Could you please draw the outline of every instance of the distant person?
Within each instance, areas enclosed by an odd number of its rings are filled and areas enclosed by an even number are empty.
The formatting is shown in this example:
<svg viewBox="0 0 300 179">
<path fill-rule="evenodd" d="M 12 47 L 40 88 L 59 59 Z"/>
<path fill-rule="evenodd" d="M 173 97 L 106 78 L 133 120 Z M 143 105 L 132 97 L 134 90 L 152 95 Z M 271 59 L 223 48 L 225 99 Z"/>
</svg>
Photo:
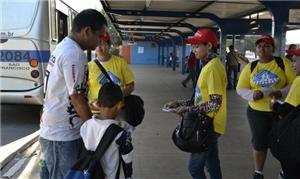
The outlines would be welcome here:
<svg viewBox="0 0 300 179">
<path fill-rule="evenodd" d="M 184 79 L 181 83 L 185 88 L 187 87 L 186 84 L 191 80 L 192 80 L 192 84 L 194 84 L 191 86 L 195 87 L 196 83 L 196 58 L 194 53 L 192 51 L 189 56 L 187 66 L 188 64 L 188 69 L 189 73 L 185 80 Z"/>
<path fill-rule="evenodd" d="M 49 170 L 49 179 L 62 179 L 68 170 L 77 160 L 83 146 L 82 140 L 80 136 L 80 128 L 83 122 L 91 118 L 92 114 L 86 99 L 87 85 L 87 57 L 83 50 L 94 50 L 98 45 L 101 40 L 106 29 L 107 23 L 105 18 L 99 11 L 91 9 L 86 9 L 76 15 L 72 23 L 72 29 L 69 35 L 62 40 L 55 48 L 50 57 L 44 81 L 44 91 L 45 95 L 43 109 L 40 126 L 40 138 L 41 152 L 43 156 L 44 166 Z"/>
<path fill-rule="evenodd" d="M 95 151 L 99 143 L 108 127 L 112 124 L 118 125 L 118 122 L 116 121 L 116 117 L 120 111 L 123 105 L 123 94 L 120 87 L 116 84 L 112 83 L 106 83 L 101 87 L 96 104 L 97 107 L 100 112 L 100 114 L 91 118 L 91 119 L 84 122 L 80 129 L 80 134 L 82 138 L 85 148 L 89 151 Z M 115 179 L 119 178 L 119 169 L 121 161 L 122 160 L 123 169 L 125 177 L 125 179 L 130 179 L 132 176 L 132 159 L 133 147 L 131 143 L 131 139 L 125 130 L 124 130 L 118 134 L 106 151 L 101 159 L 101 163 L 103 170 L 105 174 L 105 179 Z"/>
<path fill-rule="evenodd" d="M 296 70 L 296 74 L 297 76 L 293 82 L 290 90 L 283 104 L 274 100 L 272 100 L 271 105 L 271 107 L 275 113 L 281 117 L 280 121 L 282 119 L 285 117 L 298 106 L 300 105 L 300 49 L 297 49 L 288 51 L 293 57 L 294 65 Z M 293 164 L 290 163 L 285 161 L 280 161 L 282 167 L 283 173 L 283 178 L 286 179 L 300 179 L 300 162 Z M 300 148 L 300 141 L 297 142 L 299 143 L 295 142 L 295 147 L 296 147 Z M 294 139 L 295 136 L 289 136 Z M 285 149 L 288 150 L 290 149 Z"/>
<path fill-rule="evenodd" d="M 243 98 L 248 101 L 247 116 L 250 127 L 252 138 L 251 140 L 252 144 L 255 168 L 253 179 L 264 179 L 263 171 L 268 149 L 268 135 L 270 132 L 272 125 L 272 121 L 274 117 L 274 113 L 270 110 L 269 104 L 272 98 L 280 99 L 284 99 L 295 77 L 295 75 L 289 61 L 281 58 L 275 58 L 273 54 L 275 50 L 274 38 L 269 35 L 262 35 L 255 42 L 257 52 L 259 59 L 246 65 L 246 66 L 242 71 L 236 89 L 238 94 Z"/>
<path fill-rule="evenodd" d="M 200 73 L 195 90 L 194 101 L 186 100 L 179 100 L 170 102 L 165 105 L 165 108 L 175 108 L 177 113 L 181 115 L 185 112 L 192 112 L 201 113 L 207 115 L 213 119 L 214 131 L 212 139 L 212 145 L 207 152 L 197 153 L 191 153 L 188 169 L 191 175 L 194 179 L 207 179 L 204 169 L 206 167 L 211 179 L 222 179 L 222 174 L 220 164 L 218 144 L 219 137 L 225 132 L 225 129 L 227 117 L 227 99 L 226 92 L 227 78 L 225 68 L 217 54 L 217 43 L 218 39 L 213 31 L 209 29 L 199 29 L 195 34 L 195 35 L 187 39 L 187 43 L 192 44 L 193 51 L 195 54 L 196 59 L 200 59 L 203 65 L 203 67 Z"/>
<path fill-rule="evenodd" d="M 173 61 L 173 55 L 172 51 L 169 55 L 169 59 L 168 62 L 167 67 L 172 67 Z"/>
<path fill-rule="evenodd" d="M 228 85 L 228 89 L 235 89 L 237 82 L 237 78 L 240 66 L 240 65 L 239 61 L 242 60 L 247 63 L 249 62 L 244 59 L 246 58 L 241 58 L 239 54 L 236 51 L 235 53 L 234 46 L 230 44 L 229 49 L 230 50 L 226 57 L 227 73 Z"/>
<path fill-rule="evenodd" d="M 293 57 L 292 59 L 293 55 L 294 54 L 290 54 L 291 51 L 296 50 L 297 47 L 296 44 L 290 44 L 287 50 L 286 49 L 286 54 L 285 58 L 290 59 L 288 60 L 293 61 Z"/>
</svg>

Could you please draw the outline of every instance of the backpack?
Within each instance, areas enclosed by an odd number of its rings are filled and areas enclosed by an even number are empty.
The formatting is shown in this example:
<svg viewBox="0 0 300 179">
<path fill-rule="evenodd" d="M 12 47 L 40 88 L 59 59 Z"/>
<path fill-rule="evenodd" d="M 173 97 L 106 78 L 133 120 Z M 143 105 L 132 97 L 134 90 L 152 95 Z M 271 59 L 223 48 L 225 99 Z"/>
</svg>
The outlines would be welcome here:
<svg viewBox="0 0 300 179">
<path fill-rule="evenodd" d="M 269 145 L 271 152 L 275 158 L 276 158 L 281 162 L 290 163 L 288 164 L 295 165 L 300 163 L 300 105 L 294 109 L 286 116 L 282 119 L 274 119 L 274 120 L 270 134 L 270 138 Z"/>
<path fill-rule="evenodd" d="M 277 64 L 284 72 L 285 70 L 285 68 L 283 59 L 280 57 L 275 57 L 277 56 L 274 57 Z M 257 65 L 258 61 L 258 60 L 251 62 L 251 66 L 250 68 L 251 74 Z"/>
<path fill-rule="evenodd" d="M 138 126 L 142 121 L 144 117 L 145 114 L 144 103 L 143 99 L 139 96 L 135 95 L 131 95 L 124 97 L 124 102 L 125 104 L 123 109 L 125 110 L 125 121 L 134 127 Z M 112 83 L 114 83 L 113 81 L 107 73 L 107 72 L 105 69 L 98 60 L 94 60 L 94 61 L 108 80 Z"/>
<path fill-rule="evenodd" d="M 69 169 L 64 177 L 64 179 L 103 179 L 105 178 L 105 174 L 101 165 L 100 160 L 106 151 L 119 132 L 123 131 L 123 129 L 119 126 L 115 124 L 111 124 L 107 129 L 97 147 L 96 151 L 85 151 L 85 152 L 79 160 L 73 165 L 71 169 Z M 117 174 L 118 176 L 119 174 L 119 168 Z"/>
<path fill-rule="evenodd" d="M 175 145 L 181 150 L 185 152 L 195 153 L 199 153 L 203 152 L 208 151 L 211 145 L 212 138 L 214 130 L 213 127 L 213 119 L 205 115 L 200 113 L 191 112 L 187 112 L 183 114 L 181 122 L 178 125 L 173 132 L 172 137 L 172 139 Z"/>
</svg>

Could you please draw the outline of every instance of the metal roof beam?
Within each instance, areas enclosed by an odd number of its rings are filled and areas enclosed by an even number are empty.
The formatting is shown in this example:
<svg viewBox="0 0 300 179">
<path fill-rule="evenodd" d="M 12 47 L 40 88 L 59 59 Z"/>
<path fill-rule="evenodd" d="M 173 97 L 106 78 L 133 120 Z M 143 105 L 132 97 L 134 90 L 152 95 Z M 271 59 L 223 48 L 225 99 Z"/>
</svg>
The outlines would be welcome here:
<svg viewBox="0 0 300 179">
<path fill-rule="evenodd" d="M 194 33 L 197 29 L 198 28 L 192 25 L 193 24 L 185 23 L 173 23 L 157 22 L 147 22 L 139 21 L 141 22 L 135 21 L 115 21 L 112 23 L 123 25 L 134 25 L 151 26 L 160 26 L 164 27 L 166 26 L 179 27 L 183 27 L 188 28 L 192 30 Z"/>
</svg>

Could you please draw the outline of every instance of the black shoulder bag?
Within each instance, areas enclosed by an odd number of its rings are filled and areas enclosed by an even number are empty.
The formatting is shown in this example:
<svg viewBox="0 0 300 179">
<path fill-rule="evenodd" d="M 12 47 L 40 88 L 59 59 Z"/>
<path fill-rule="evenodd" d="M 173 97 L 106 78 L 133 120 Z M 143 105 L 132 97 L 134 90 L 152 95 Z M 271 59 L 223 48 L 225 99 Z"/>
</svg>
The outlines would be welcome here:
<svg viewBox="0 0 300 179">
<path fill-rule="evenodd" d="M 199 153 L 203 152 L 208 151 L 212 143 L 212 138 L 214 130 L 213 127 L 213 119 L 208 116 L 204 114 L 192 112 L 187 112 L 183 114 L 181 121 L 174 130 L 172 135 L 172 139 L 175 145 L 181 150 L 185 152 L 194 153 Z M 194 94 L 193 95 L 191 101 L 193 100 Z"/>
</svg>

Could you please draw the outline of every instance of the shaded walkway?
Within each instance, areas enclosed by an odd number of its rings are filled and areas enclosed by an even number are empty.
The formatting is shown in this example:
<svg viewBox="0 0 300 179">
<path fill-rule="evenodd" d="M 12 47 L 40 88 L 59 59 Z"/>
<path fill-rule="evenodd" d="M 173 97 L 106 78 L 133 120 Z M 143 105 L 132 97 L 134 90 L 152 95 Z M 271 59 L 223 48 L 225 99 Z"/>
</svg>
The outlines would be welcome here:
<svg viewBox="0 0 300 179">
<path fill-rule="evenodd" d="M 137 80 L 135 93 L 139 94 L 144 98 L 146 107 L 146 117 L 142 125 L 138 127 L 134 135 L 135 153 L 135 159 L 134 168 L 135 178 L 140 179 L 151 179 L 155 178 L 160 179 L 181 179 L 190 178 L 187 169 L 188 154 L 180 151 L 175 147 L 171 140 L 171 136 L 172 132 L 179 120 L 177 115 L 164 112 L 161 109 L 164 103 L 174 99 L 188 99 L 192 94 L 192 88 L 183 88 L 180 83 L 185 77 L 178 72 L 174 72 L 169 69 L 163 68 L 156 66 L 150 66 L 132 65 L 133 70 L 137 76 Z M 228 121 L 225 135 L 221 137 L 219 146 L 222 170 L 224 179 L 244 179 L 251 178 L 253 170 L 252 153 L 250 143 L 250 136 L 249 129 L 245 114 L 247 105 L 245 101 L 240 98 L 234 91 L 228 91 Z M 279 170 L 278 162 L 269 154 L 265 169 L 265 179 L 275 179 Z"/>
<path fill-rule="evenodd" d="M 192 88 L 183 88 L 180 83 L 185 77 L 179 72 L 174 72 L 170 69 L 163 68 L 155 65 L 151 66 L 137 65 L 131 65 L 131 66 L 137 77 L 135 93 L 142 96 L 145 102 L 146 112 L 146 116 L 143 122 L 137 129 L 133 136 L 133 140 L 135 149 L 134 168 L 134 179 L 191 179 L 187 170 L 187 164 L 190 154 L 182 152 L 176 148 L 171 139 L 171 135 L 180 118 L 174 114 L 163 112 L 161 109 L 164 103 L 174 99 L 188 99 L 192 94 Z M 228 120 L 226 134 L 220 138 L 220 142 L 219 146 L 220 152 L 221 164 L 224 179 L 250 179 L 252 175 L 253 170 L 252 153 L 250 143 L 250 136 L 249 129 L 245 114 L 247 104 L 241 98 L 236 95 L 235 91 L 228 91 Z M 269 154 L 265 170 L 265 179 L 277 179 L 279 168 L 278 162 Z M 38 178 L 38 158 L 36 158 L 34 163 L 33 169 L 29 169 L 30 173 L 24 174 L 22 178 Z"/>
</svg>

